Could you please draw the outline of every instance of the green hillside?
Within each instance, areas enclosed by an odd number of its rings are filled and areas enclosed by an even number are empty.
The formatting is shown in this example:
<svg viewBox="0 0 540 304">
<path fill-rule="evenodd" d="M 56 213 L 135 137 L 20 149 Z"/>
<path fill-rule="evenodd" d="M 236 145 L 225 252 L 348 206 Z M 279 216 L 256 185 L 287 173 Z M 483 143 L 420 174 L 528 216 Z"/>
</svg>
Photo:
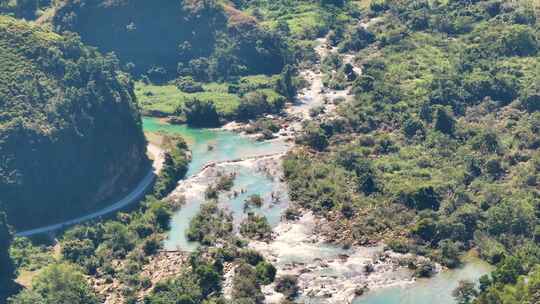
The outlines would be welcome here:
<svg viewBox="0 0 540 304">
<path fill-rule="evenodd" d="M 273 33 L 258 26 L 256 19 L 218 1 L 183 0 L 179 1 L 164 0 L 152 1 L 139 0 L 119 1 L 81 1 L 67 0 L 60 3 L 53 19 L 54 28 L 59 32 L 70 31 L 78 33 L 84 42 L 97 47 L 104 52 L 115 52 L 130 71 L 138 75 L 146 73 L 152 81 L 157 82 L 176 78 L 177 74 L 190 75 L 199 80 L 218 80 L 237 75 L 252 74 L 274 74 L 280 72 L 285 62 L 283 41 Z"/>
<path fill-rule="evenodd" d="M 46 11 L 25 0 L 0 0 L 0 13 L 37 21 L 33 23 L 0 16 L 0 302 L 7 289 L 1 286 L 15 280 L 24 286 L 8 304 L 45 303 L 248 304 L 312 302 L 322 303 L 369 302 L 399 304 L 408 300 L 416 303 L 509 304 L 540 303 L 540 0 L 65 0 L 34 2 L 48 5 Z M 93 209 L 125 192 L 148 168 L 139 111 L 149 117 L 148 139 L 163 150 L 164 164 L 151 192 L 136 208 L 107 219 L 98 219 L 58 232 L 51 244 L 40 239 L 13 238 L 7 221 L 21 229 Z M 242 135 L 218 126 L 234 119 Z M 425 277 L 401 289 L 399 283 Z"/>
<path fill-rule="evenodd" d="M 288 157 L 285 166 L 292 198 L 304 206 L 335 221 L 333 236 L 348 244 L 385 240 L 392 250 L 424 255 L 451 268 L 460 266 L 462 253 L 474 248 L 484 259 L 498 266 L 497 270 L 481 280 L 481 294 L 474 303 L 537 303 L 540 227 L 539 179 L 540 175 L 540 113 L 540 31 L 537 8 L 534 1 L 391 1 L 372 1 L 365 11 L 367 26 L 358 23 L 330 32 L 329 39 L 342 55 L 353 54 L 355 64 L 362 67 L 362 75 L 350 82 L 355 99 L 339 105 L 337 117 L 311 125 L 298 140 L 305 148 Z M 343 80 L 330 72 L 346 68 L 339 59 L 337 66 L 330 68 L 327 77 L 329 85 L 344 85 Z"/>
<path fill-rule="evenodd" d="M 18 228 L 33 227 L 96 208 L 108 200 L 129 189 L 146 170 L 145 141 L 131 83 L 126 75 L 118 72 L 118 60 L 112 56 L 102 56 L 94 50 L 83 46 L 78 39 L 71 35 L 62 36 L 30 24 L 1 15 L 0 25 L 0 199 L 3 203 L 11 223 Z"/>
</svg>

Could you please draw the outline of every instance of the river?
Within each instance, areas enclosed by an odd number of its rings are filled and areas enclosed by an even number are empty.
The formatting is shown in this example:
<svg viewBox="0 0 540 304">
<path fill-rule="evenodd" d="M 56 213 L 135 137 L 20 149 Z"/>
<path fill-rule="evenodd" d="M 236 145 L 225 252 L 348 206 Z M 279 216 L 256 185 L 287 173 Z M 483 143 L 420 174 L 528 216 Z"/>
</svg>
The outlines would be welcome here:
<svg viewBox="0 0 540 304">
<path fill-rule="evenodd" d="M 282 209 L 288 201 L 282 184 L 261 170 L 255 164 L 262 161 L 256 157 L 269 155 L 267 159 L 272 159 L 271 155 L 278 157 L 289 149 L 291 145 L 282 140 L 268 141 L 256 141 L 248 137 L 240 135 L 234 132 L 218 129 L 205 129 L 191 128 L 185 125 L 175 125 L 165 124 L 154 118 L 143 118 L 145 132 L 167 132 L 182 135 L 190 147 L 192 158 L 185 180 L 181 181 L 172 196 L 186 195 L 186 204 L 173 215 L 169 236 L 165 242 L 165 249 L 172 250 L 178 249 L 187 250 L 194 250 L 198 244 L 187 240 L 185 232 L 189 225 L 189 221 L 197 214 L 200 205 L 204 200 L 204 190 L 215 181 L 217 173 L 228 174 L 234 172 L 236 176 L 233 189 L 240 194 L 235 197 L 220 197 L 221 206 L 233 212 L 237 223 L 242 219 L 244 202 L 250 195 L 257 194 L 263 197 L 265 204 L 255 210 L 266 216 L 272 226 L 279 224 Z M 278 204 L 272 202 L 270 197 L 272 192 L 282 194 Z M 206 168 L 202 173 L 201 170 L 209 163 L 217 163 L 215 167 Z M 253 158 L 245 161 L 227 162 L 245 158 Z"/>
<path fill-rule="evenodd" d="M 181 192 L 188 195 L 186 204 L 174 214 L 171 223 L 171 230 L 165 243 L 165 248 L 170 250 L 179 249 L 191 251 L 199 244 L 187 241 L 185 233 L 190 221 L 198 212 L 200 203 L 204 201 L 204 190 L 221 172 L 225 173 L 236 172 L 234 190 L 246 190 L 237 197 L 220 196 L 220 205 L 232 212 L 237 223 L 243 216 L 243 202 L 250 194 L 260 194 L 266 203 L 257 212 L 265 215 L 273 227 L 286 231 L 271 244 L 251 245 L 268 254 L 279 269 L 288 267 L 292 264 L 302 264 L 305 269 L 311 267 L 311 274 L 303 274 L 305 287 L 306 293 L 314 294 L 318 291 L 313 286 L 323 284 L 337 288 L 346 289 L 363 280 L 361 267 L 371 256 L 382 252 L 382 248 L 344 249 L 332 245 L 314 242 L 310 237 L 309 225 L 313 225 L 311 218 L 285 227 L 279 227 L 281 214 L 288 204 L 285 186 L 277 178 L 273 178 L 259 168 L 279 166 L 279 157 L 290 148 L 290 144 L 280 140 L 260 142 L 234 132 L 217 129 L 201 129 L 191 128 L 184 125 L 172 125 L 166 124 L 155 118 L 144 118 L 144 128 L 146 132 L 164 132 L 182 135 L 188 143 L 192 152 L 192 159 L 186 179 L 180 182 L 176 192 Z M 380 274 L 372 276 L 369 280 L 381 288 L 374 288 L 369 292 L 353 301 L 354 304 L 454 304 L 451 293 L 461 279 L 475 280 L 489 271 L 489 266 L 477 259 L 469 258 L 465 266 L 456 270 L 443 271 L 431 279 L 422 279 L 414 281 L 407 270 L 391 268 L 390 264 L 381 266 Z M 322 296 L 302 296 L 304 303 L 335 303 Z M 340 264 L 338 257 L 345 254 L 350 256 L 349 261 Z M 272 202 L 271 192 L 280 196 L 279 202 Z M 336 277 L 335 281 L 328 281 L 327 276 Z M 209 163 L 216 162 L 216 166 L 204 167 Z M 245 161 L 228 162 L 246 157 Z M 323 267 L 318 265 L 322 261 L 329 265 Z M 265 166 L 257 166 L 261 162 Z M 266 156 L 258 158 L 251 157 Z"/>
<path fill-rule="evenodd" d="M 309 213 L 302 216 L 300 220 L 293 222 L 281 221 L 281 215 L 289 203 L 286 185 L 281 180 L 281 157 L 291 148 L 291 144 L 282 139 L 261 142 L 240 134 L 222 129 L 197 129 L 182 125 L 170 125 L 153 118 L 144 118 L 144 132 L 165 132 L 183 135 L 192 151 L 192 159 L 187 176 L 170 195 L 169 199 L 185 199 L 185 205 L 173 215 L 170 232 L 164 245 L 169 250 L 179 249 L 190 251 L 196 248 L 197 244 L 186 240 L 186 231 L 192 218 L 197 214 L 200 205 L 204 200 L 204 191 L 208 185 L 212 185 L 221 174 L 236 174 L 233 191 L 239 192 L 239 196 L 232 196 L 231 192 L 220 195 L 219 205 L 232 212 L 236 224 L 244 217 L 243 202 L 249 195 L 258 194 L 263 197 L 264 205 L 255 211 L 266 216 L 274 231 L 275 237 L 271 242 L 250 242 L 249 247 L 257 250 L 278 269 L 278 275 L 291 274 L 298 276 L 301 303 L 312 303 L 339 304 L 343 303 L 366 304 L 453 304 L 452 291 L 462 279 L 475 280 L 489 271 L 489 266 L 476 258 L 468 258 L 464 267 L 454 270 L 443 270 L 433 278 L 415 280 L 409 270 L 398 265 L 401 255 L 384 250 L 384 246 L 364 247 L 356 246 L 346 249 L 321 241 L 314 231 L 321 222 Z M 299 93 L 298 102 L 286 109 L 288 115 L 298 117 L 297 121 L 309 119 L 309 108 L 325 104 L 324 99 L 350 98 L 348 91 L 333 91 L 323 87 L 321 69 L 316 65 L 300 73 L 312 84 Z M 267 303 L 280 303 L 282 294 L 275 293 L 272 285 L 263 288 Z M 335 50 L 325 47 L 325 39 L 319 39 L 315 50 L 322 57 Z M 285 134 L 294 134 L 301 127 L 301 123 L 293 123 L 285 130 Z M 361 296 L 355 296 L 358 287 L 367 286 L 370 290 Z M 230 294 L 231 283 L 226 280 L 224 287 L 224 295 Z M 363 271 L 368 263 L 374 265 L 374 270 L 371 274 Z M 326 105 L 328 112 L 332 112 L 332 105 Z M 233 277 L 227 272 L 226 278 Z M 351 55 L 345 59 L 352 59 Z"/>
</svg>

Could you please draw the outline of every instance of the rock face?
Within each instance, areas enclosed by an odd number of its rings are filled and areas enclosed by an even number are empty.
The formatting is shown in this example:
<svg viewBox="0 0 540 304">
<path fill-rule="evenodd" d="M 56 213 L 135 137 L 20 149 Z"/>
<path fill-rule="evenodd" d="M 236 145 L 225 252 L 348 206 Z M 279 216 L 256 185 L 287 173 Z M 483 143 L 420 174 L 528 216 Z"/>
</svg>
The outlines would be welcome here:
<svg viewBox="0 0 540 304">
<path fill-rule="evenodd" d="M 0 200 L 7 212 L 9 221 L 17 228 L 31 228 L 81 214 L 98 208 L 130 189 L 150 169 L 146 154 L 146 143 L 142 130 L 142 125 L 129 78 L 119 72 L 116 58 L 109 56 L 104 57 L 94 50 L 86 47 L 76 38 L 68 35 L 63 37 L 33 25 L 1 15 L 0 20 Z"/>
</svg>

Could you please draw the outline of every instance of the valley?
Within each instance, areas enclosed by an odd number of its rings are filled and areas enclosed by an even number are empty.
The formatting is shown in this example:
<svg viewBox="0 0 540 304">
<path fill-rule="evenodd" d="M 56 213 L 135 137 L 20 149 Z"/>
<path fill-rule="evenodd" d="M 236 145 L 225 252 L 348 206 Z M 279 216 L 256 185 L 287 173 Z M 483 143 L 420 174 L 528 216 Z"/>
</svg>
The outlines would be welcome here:
<svg viewBox="0 0 540 304">
<path fill-rule="evenodd" d="M 37 0 L 0 0 L 0 304 L 309 304 L 526 304 L 539 302 L 540 269 L 540 2 L 533 0 L 417 1 L 377 0 Z"/>
</svg>

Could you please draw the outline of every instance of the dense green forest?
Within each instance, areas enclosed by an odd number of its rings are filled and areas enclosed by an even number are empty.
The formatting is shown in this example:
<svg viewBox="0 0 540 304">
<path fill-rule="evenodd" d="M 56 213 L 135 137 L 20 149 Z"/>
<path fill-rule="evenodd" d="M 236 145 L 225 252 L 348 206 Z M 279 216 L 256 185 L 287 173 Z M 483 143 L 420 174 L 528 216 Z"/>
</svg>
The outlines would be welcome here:
<svg viewBox="0 0 540 304">
<path fill-rule="evenodd" d="M 258 26 L 256 19 L 236 9 L 232 6 L 215 1 L 171 1 L 167 0 L 154 2 L 138 0 L 128 1 L 66 1 L 59 6 L 53 20 L 54 27 L 59 33 L 66 30 L 79 33 L 85 43 L 99 47 L 104 52 L 114 51 L 122 60 L 127 69 L 138 75 L 144 73 L 154 82 L 160 82 L 180 76 L 190 76 L 200 81 L 226 79 L 232 76 L 250 74 L 274 74 L 280 72 L 285 62 L 284 43 L 274 32 L 266 31 Z"/>
<path fill-rule="evenodd" d="M 205 125 L 215 125 L 225 121 L 250 119 L 266 113 L 278 113 L 287 101 L 292 101 L 295 95 L 282 84 L 293 81 L 290 77 L 296 71 L 290 67 L 313 56 L 311 46 L 312 40 L 325 32 L 334 21 L 333 7 L 323 7 L 318 3 L 310 1 L 238 1 L 231 3 L 224 1 L 173 1 L 165 0 L 157 3 L 140 0 L 124 1 L 59 1 L 50 22 L 57 33 L 68 31 L 78 33 L 84 43 L 97 47 L 104 52 L 114 52 L 121 60 L 121 67 L 139 80 L 136 84 L 136 94 L 145 115 L 174 117 L 173 122 L 196 122 L 198 116 L 204 116 Z M 195 113 L 195 120 L 189 118 L 193 106 L 207 109 Z"/>
<path fill-rule="evenodd" d="M 482 279 L 482 292 L 476 303 L 533 303 L 538 301 L 534 279 L 540 260 L 539 233 L 540 225 L 540 205 L 538 188 L 539 156 L 538 152 L 540 89 L 539 22 L 533 1 L 372 1 L 368 13 L 372 21 L 367 28 L 358 24 L 349 25 L 345 30 L 337 28 L 330 33 L 331 42 L 343 53 L 354 52 L 357 62 L 363 66 L 363 73 L 351 82 L 355 96 L 355 100 L 339 105 L 337 117 L 321 118 L 318 123 L 308 125 L 297 141 L 305 146 L 289 156 L 284 166 L 292 197 L 302 206 L 332 219 L 337 237 L 344 243 L 369 243 L 383 238 L 394 251 L 426 255 L 448 267 L 460 266 L 460 253 L 476 247 L 483 258 L 498 266 L 494 273 Z M 338 56 L 337 60 L 323 64 L 339 69 L 344 65 Z M 522 277 L 531 273 L 531 280 Z"/>
<path fill-rule="evenodd" d="M 297 71 L 319 61 L 313 50 L 316 38 L 324 37 L 337 52 L 320 63 L 325 85 L 332 89 L 351 88 L 352 98 L 326 101 L 336 105 L 336 112 L 314 109 L 296 140 L 296 147 L 286 155 L 282 166 L 293 206 L 285 213 L 292 219 L 307 210 L 327 219 L 326 238 L 346 248 L 383 242 L 391 251 L 421 255 L 448 268 L 461 267 L 463 254 L 473 250 L 496 268 L 474 284 L 462 282 L 454 294 L 459 303 L 491 304 L 540 303 L 540 65 L 540 3 L 534 0 L 376 0 L 370 1 L 214 0 L 144 1 L 65 0 L 54 3 L 45 23 L 55 31 L 0 15 L 0 199 L 12 224 L 22 227 L 31 214 L 50 219 L 61 209 L 68 213 L 81 209 L 71 202 L 91 202 L 102 180 L 122 180 L 127 185 L 138 177 L 146 165 L 139 111 L 197 127 L 215 127 L 228 120 L 246 121 L 270 113 L 278 114 L 306 83 Z M 117 214 L 114 219 L 76 226 L 59 234 L 56 250 L 12 235 L 4 215 L 0 212 L 0 295 L 4 296 L 15 275 L 33 273 L 32 286 L 12 297 L 9 304 L 46 303 L 102 303 L 105 299 L 96 286 L 117 286 L 108 290 L 124 303 L 167 304 L 264 303 L 263 287 L 270 285 L 285 297 L 282 303 L 293 303 L 299 291 L 297 277 L 276 274 L 276 268 L 259 253 L 249 248 L 247 240 L 272 240 L 272 230 L 266 218 L 249 210 L 263 202 L 256 194 L 245 201 L 245 216 L 236 234 L 233 216 L 217 204 L 219 193 L 231 190 L 235 178 L 224 176 L 205 190 L 207 200 L 188 226 L 187 238 L 201 244 L 168 279 L 155 281 L 149 267 L 158 262 L 173 212 L 185 202 L 166 198 L 185 175 L 190 158 L 187 143 L 180 137 L 164 138 L 165 164 L 150 194 L 133 212 Z M 36 19 L 50 2 L 0 1 L 0 12 L 19 18 Z M 246 130 L 272 137 L 282 122 L 279 117 L 254 121 Z M 433 264 L 413 272 L 419 276 L 432 276 Z M 228 283 L 231 295 L 225 300 L 225 274 L 235 265 Z M 345 60 L 346 54 L 362 70 L 359 74 Z M 100 192 L 99 199 L 113 194 Z"/>
<path fill-rule="evenodd" d="M 132 299 L 135 292 L 148 287 L 149 280 L 140 274 L 142 267 L 148 262 L 148 258 L 156 254 L 165 233 L 169 228 L 170 217 L 176 206 L 156 198 L 162 198 L 164 192 L 170 192 L 170 187 L 184 177 L 187 170 L 188 150 L 182 138 L 168 137 L 164 139 L 165 156 L 166 160 L 154 186 L 154 193 L 146 197 L 137 209 L 129 213 L 119 213 L 115 219 L 101 222 L 92 222 L 67 230 L 58 241 L 59 256 L 55 256 L 43 245 L 36 245 L 24 238 L 17 238 L 11 247 L 10 254 L 19 274 L 23 272 L 37 272 L 32 281 L 32 288 L 24 290 L 12 298 L 9 303 L 18 304 L 35 302 L 48 304 L 61 303 L 102 303 L 102 299 L 91 285 L 90 277 L 103 278 L 111 281 L 116 280 L 127 287 L 122 292 L 127 300 Z"/>
<path fill-rule="evenodd" d="M 8 17 L 0 16 L 0 151 L 0 197 L 11 224 L 18 228 L 33 227 L 97 208 L 101 204 L 129 189 L 148 169 L 144 136 L 131 82 L 127 76 L 118 70 L 118 60 L 113 55 L 103 56 L 93 49 L 83 46 L 78 38 L 72 35 L 62 36 L 34 25 Z"/>
</svg>

